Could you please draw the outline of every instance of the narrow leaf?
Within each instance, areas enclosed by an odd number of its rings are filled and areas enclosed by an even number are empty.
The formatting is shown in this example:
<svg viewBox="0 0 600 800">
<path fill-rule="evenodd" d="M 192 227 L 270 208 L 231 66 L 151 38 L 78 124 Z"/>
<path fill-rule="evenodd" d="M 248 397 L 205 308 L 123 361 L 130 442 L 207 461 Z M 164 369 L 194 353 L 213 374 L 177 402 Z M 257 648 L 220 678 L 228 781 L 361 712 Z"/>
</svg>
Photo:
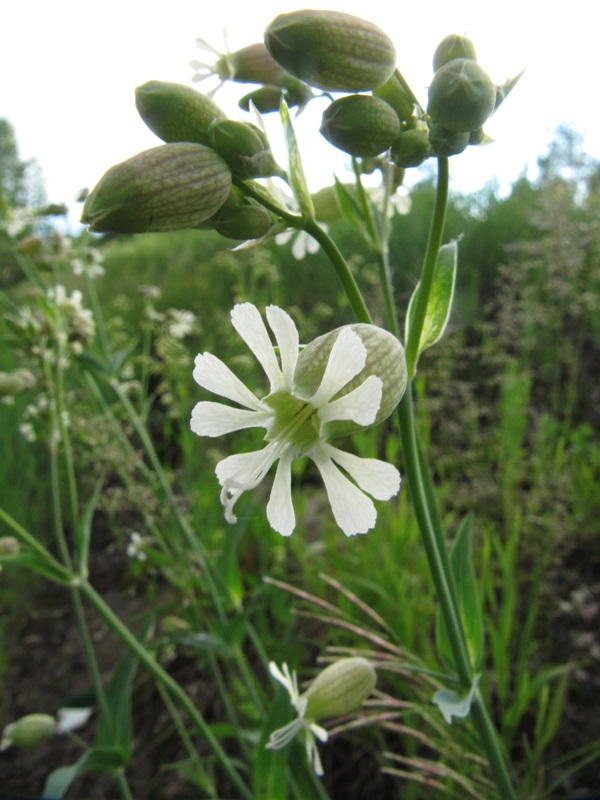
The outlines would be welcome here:
<svg viewBox="0 0 600 800">
<path fill-rule="evenodd" d="M 56 769 L 47 777 L 41 800 L 62 800 L 76 778 L 86 773 L 97 772 L 112 774 L 120 770 L 124 765 L 122 755 L 118 749 L 110 747 L 98 747 L 86 751 L 82 757 L 74 764 Z"/>
<path fill-rule="evenodd" d="M 440 248 L 427 305 L 425 316 L 417 350 L 417 359 L 422 352 L 433 345 L 442 337 L 449 319 L 454 293 L 457 266 L 458 248 L 458 241 L 454 240 Z M 405 328 L 405 340 L 408 341 L 411 327 L 414 323 L 414 315 L 417 298 L 422 287 L 419 282 L 414 291 L 409 304 Z"/>
<path fill-rule="evenodd" d="M 287 104 L 282 100 L 280 108 L 280 114 L 285 134 L 288 154 L 290 185 L 302 214 L 307 217 L 314 218 L 314 205 L 307 184 L 303 168 L 299 149 Z"/>
</svg>

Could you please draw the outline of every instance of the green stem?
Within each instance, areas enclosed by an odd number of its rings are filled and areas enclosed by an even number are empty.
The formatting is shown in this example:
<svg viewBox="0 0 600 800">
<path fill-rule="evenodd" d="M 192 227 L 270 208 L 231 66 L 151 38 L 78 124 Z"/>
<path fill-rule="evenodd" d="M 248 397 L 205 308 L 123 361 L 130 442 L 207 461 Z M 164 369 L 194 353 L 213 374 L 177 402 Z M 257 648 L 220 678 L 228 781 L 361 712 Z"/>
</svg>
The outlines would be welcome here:
<svg viewBox="0 0 600 800">
<path fill-rule="evenodd" d="M 409 378 L 414 377 L 419 352 L 418 351 L 432 284 L 442 240 L 446 211 L 449 182 L 449 171 L 448 158 L 439 158 L 438 162 L 438 178 L 434 208 L 419 286 L 419 291 L 415 299 L 413 313 L 406 348 L 406 358 Z"/>
<path fill-rule="evenodd" d="M 163 668 L 129 630 L 87 581 L 82 581 L 80 591 L 103 620 L 111 629 L 138 658 L 147 670 L 159 682 L 164 686 L 179 703 L 186 712 L 201 734 L 215 757 L 221 765 L 238 792 L 241 799 L 252 800 L 252 795 L 247 785 L 238 774 L 229 758 L 218 742 L 204 718 L 182 687 Z"/>
<path fill-rule="evenodd" d="M 70 585 L 72 581 L 72 573 L 67 569 L 56 559 L 49 552 L 38 540 L 7 513 L 4 509 L 0 507 L 0 519 L 15 535 L 18 539 L 39 556 L 42 561 L 51 572 L 54 580 L 63 585 Z"/>
</svg>

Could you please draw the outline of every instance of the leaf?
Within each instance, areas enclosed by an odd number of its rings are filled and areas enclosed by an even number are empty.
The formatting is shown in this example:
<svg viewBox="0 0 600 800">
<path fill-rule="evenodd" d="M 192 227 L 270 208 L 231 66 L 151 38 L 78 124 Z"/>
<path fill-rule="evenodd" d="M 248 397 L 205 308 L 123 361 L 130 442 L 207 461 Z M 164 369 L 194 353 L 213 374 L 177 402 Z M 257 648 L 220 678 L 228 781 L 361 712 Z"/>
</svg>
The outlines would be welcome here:
<svg viewBox="0 0 600 800">
<path fill-rule="evenodd" d="M 102 488 L 102 482 L 98 481 L 93 493 L 84 510 L 80 520 L 76 528 L 76 540 L 79 559 L 79 570 L 81 575 L 87 575 L 87 566 L 91 534 L 91 527 L 96 507 Z"/>
<path fill-rule="evenodd" d="M 361 231 L 368 236 L 364 222 L 363 215 L 356 200 L 344 185 L 336 176 L 335 181 L 336 198 L 341 212 L 346 221 L 354 228 Z"/>
<path fill-rule="evenodd" d="M 42 800 L 61 800 L 69 789 L 75 779 L 84 774 L 93 772 L 114 773 L 118 772 L 124 765 L 122 754 L 117 748 L 109 747 L 97 747 L 86 751 L 82 757 L 74 764 L 56 769 L 47 777 L 43 792 Z"/>
<path fill-rule="evenodd" d="M 441 247 L 438 256 L 420 336 L 415 363 L 422 352 L 433 345 L 442 337 L 448 322 L 453 300 L 457 267 L 458 245 L 457 239 Z M 405 330 L 405 341 L 408 341 L 411 328 L 414 324 L 414 315 L 421 286 L 420 282 L 416 287 L 410 301 L 407 314 Z"/>
<path fill-rule="evenodd" d="M 462 719 L 466 718 L 470 713 L 472 702 L 480 680 L 480 676 L 478 674 L 474 679 L 473 683 L 469 690 L 464 694 L 460 696 L 455 690 L 444 689 L 438 690 L 433 697 L 434 704 L 438 706 L 448 724 L 452 724 L 452 720 L 454 717 Z"/>
<path fill-rule="evenodd" d="M 471 545 L 472 518 L 467 516 L 458 530 L 450 556 L 450 563 L 453 574 L 457 606 L 465 637 L 470 662 L 474 670 L 479 670 L 482 666 L 484 654 L 484 628 L 480 597 L 478 592 Z M 449 665 L 454 665 L 453 653 L 448 632 L 441 610 L 438 610 L 436 633 L 438 650 L 442 659 Z"/>
<path fill-rule="evenodd" d="M 299 149 L 287 104 L 282 100 L 280 108 L 280 114 L 285 134 L 288 153 L 289 171 L 289 178 L 291 187 L 301 212 L 304 216 L 314 219 L 314 205 L 307 184 L 303 168 Z"/>
<path fill-rule="evenodd" d="M 272 750 L 266 748 L 271 733 L 289 721 L 290 715 L 290 708 L 289 697 L 283 688 L 278 686 L 275 698 L 264 721 L 254 753 L 253 776 L 253 796 L 262 800 L 288 800 L 288 769 L 289 747 L 278 750 Z"/>
</svg>

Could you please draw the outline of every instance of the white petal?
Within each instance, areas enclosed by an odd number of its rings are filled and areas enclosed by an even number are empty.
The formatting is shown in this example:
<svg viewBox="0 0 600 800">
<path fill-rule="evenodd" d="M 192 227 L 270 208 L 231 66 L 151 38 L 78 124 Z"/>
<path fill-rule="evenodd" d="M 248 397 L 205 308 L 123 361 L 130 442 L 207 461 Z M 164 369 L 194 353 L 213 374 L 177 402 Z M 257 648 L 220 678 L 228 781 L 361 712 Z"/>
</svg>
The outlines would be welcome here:
<svg viewBox="0 0 600 800">
<path fill-rule="evenodd" d="M 344 328 L 338 335 L 330 353 L 329 359 L 320 386 L 309 401 L 317 409 L 326 403 L 333 397 L 362 370 L 365 364 L 367 355 L 366 349 L 359 336 L 349 328 Z"/>
<path fill-rule="evenodd" d="M 236 304 L 231 312 L 232 324 L 253 353 L 263 368 L 270 382 L 271 392 L 284 389 L 284 379 L 275 354 L 274 348 L 260 313 L 256 307 L 250 303 Z"/>
<path fill-rule="evenodd" d="M 283 453 L 278 464 L 267 508 L 267 518 L 272 528 L 283 536 L 290 536 L 295 527 L 295 516 L 291 493 L 291 463 L 293 459 L 293 453 L 289 450 Z"/>
<path fill-rule="evenodd" d="M 234 408 L 218 403 L 207 401 L 196 403 L 191 416 L 191 430 L 199 436 L 217 437 L 235 431 L 255 427 L 267 427 L 273 415 L 266 412 Z"/>
<path fill-rule="evenodd" d="M 308 729 L 306 735 L 306 750 L 308 759 L 317 776 L 322 776 L 324 772 L 315 739 L 310 729 Z"/>
<path fill-rule="evenodd" d="M 195 367 L 193 373 L 193 378 L 201 387 L 218 395 L 238 403 L 243 406 L 258 411 L 264 411 L 266 407 L 261 402 L 221 360 L 208 352 L 197 356 L 195 360 Z"/>
<path fill-rule="evenodd" d="M 326 443 L 321 443 L 321 449 L 327 454 L 353 478 L 361 489 L 369 494 L 377 500 L 388 500 L 397 494 L 400 488 L 401 479 L 398 470 L 392 465 L 377 459 L 362 458 L 338 449 Z"/>
<path fill-rule="evenodd" d="M 350 536 L 359 533 L 365 533 L 375 525 L 376 519 L 376 510 L 371 500 L 354 484 L 347 478 L 342 473 L 333 462 L 323 445 L 321 444 L 308 453 L 320 470 L 336 522 L 346 535 Z"/>
<path fill-rule="evenodd" d="M 274 441 L 261 450 L 229 456 L 217 464 L 215 472 L 222 487 L 221 501 L 225 509 L 225 519 L 231 523 L 237 521 L 233 511 L 236 502 L 244 491 L 255 488 L 263 479 L 278 456 L 281 448 L 280 442 Z"/>
<path fill-rule="evenodd" d="M 318 415 L 321 422 L 351 420 L 360 425 L 364 426 L 371 425 L 375 419 L 381 403 L 382 391 L 382 380 L 375 375 L 371 375 L 360 385 L 346 395 L 325 405 L 319 409 Z"/>
<path fill-rule="evenodd" d="M 299 352 L 299 337 L 297 328 L 291 317 L 282 309 L 271 304 L 266 310 L 267 319 L 274 334 L 279 347 L 284 383 L 286 388 L 291 392 L 293 383 L 293 379 Z"/>
</svg>

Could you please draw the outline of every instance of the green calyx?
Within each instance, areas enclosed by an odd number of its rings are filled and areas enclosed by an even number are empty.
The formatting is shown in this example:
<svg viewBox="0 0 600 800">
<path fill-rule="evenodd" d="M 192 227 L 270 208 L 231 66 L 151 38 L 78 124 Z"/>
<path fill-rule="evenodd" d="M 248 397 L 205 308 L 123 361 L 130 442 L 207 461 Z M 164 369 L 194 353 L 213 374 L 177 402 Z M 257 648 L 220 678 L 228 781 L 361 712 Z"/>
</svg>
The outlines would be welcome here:
<svg viewBox="0 0 600 800">
<path fill-rule="evenodd" d="M 370 157 L 380 154 L 389 148 L 400 132 L 400 124 L 397 114 L 384 100 L 368 95 L 354 94 L 338 99 L 331 103 L 323 114 L 320 132 L 329 142 L 339 149 L 356 157 Z"/>
<path fill-rule="evenodd" d="M 335 11 L 303 10 L 277 16 L 265 30 L 265 44 L 274 59 L 291 74 L 311 85 L 327 91 L 341 91 L 354 92 L 374 89 L 386 82 L 394 70 L 396 54 L 392 41 L 382 30 L 372 23 L 351 15 Z"/>
<path fill-rule="evenodd" d="M 277 175 L 282 172 L 275 161 L 266 136 L 260 128 L 249 123 L 232 120 L 217 120 L 210 125 L 208 132 L 209 142 L 214 149 L 227 163 L 234 174 L 242 179 L 249 179 Z"/>
<path fill-rule="evenodd" d="M 377 376 L 382 382 L 382 397 L 379 409 L 373 424 L 379 424 L 391 414 L 403 396 L 407 381 L 407 372 L 404 349 L 399 341 L 389 332 L 376 326 L 362 323 L 356 323 L 349 326 L 360 338 L 367 351 L 365 366 L 338 394 L 336 398 L 347 394 L 360 385 L 371 375 Z M 294 391 L 298 396 L 309 398 L 315 393 L 321 382 L 334 344 L 343 327 L 334 330 L 314 340 L 303 349 L 299 356 L 294 377 Z M 329 438 L 346 435 L 364 428 L 351 421 L 336 421 L 325 424 L 322 436 Z"/>
<path fill-rule="evenodd" d="M 433 61 L 433 68 L 435 72 L 447 63 L 455 59 L 462 58 L 477 60 L 476 51 L 473 42 L 466 37 L 456 34 L 450 34 L 441 41 L 434 52 Z"/>
<path fill-rule="evenodd" d="M 433 123 L 429 132 L 429 141 L 432 153 L 439 157 L 448 157 L 462 153 L 466 149 L 470 142 L 471 134 L 467 132 L 456 132 L 443 127 L 442 125 Z"/>
<path fill-rule="evenodd" d="M 177 142 L 192 142 L 209 145 L 208 128 L 213 121 L 227 119 L 226 115 L 211 99 L 192 88 L 175 83 L 156 81 L 150 81 L 136 88 L 135 97 L 137 110 L 145 123 L 159 138 L 168 143 Z"/>
<path fill-rule="evenodd" d="M 228 80 L 241 83 L 250 83 L 265 84 L 273 86 L 284 87 L 290 77 L 284 68 L 277 63 L 269 52 L 264 43 L 256 43 L 244 47 L 232 53 L 228 53 L 220 57 L 216 65 L 217 74 L 223 80 Z"/>
<path fill-rule="evenodd" d="M 392 146 L 390 155 L 393 162 L 397 167 L 406 168 L 416 167 L 423 163 L 431 154 L 431 149 L 427 130 L 411 129 L 402 132 L 394 142 Z"/>
<path fill-rule="evenodd" d="M 222 207 L 211 220 L 213 228 L 224 237 L 243 241 L 247 240 L 258 239 L 266 235 L 271 227 L 272 221 L 271 215 L 261 206 L 251 203 L 243 203 L 233 207 Z"/>
<path fill-rule="evenodd" d="M 467 133 L 482 127 L 494 110 L 496 99 L 496 87 L 492 80 L 476 61 L 468 58 L 459 58 L 448 62 L 435 72 L 429 91 L 428 112 L 433 122 L 441 125 L 450 131 Z"/>
<path fill-rule="evenodd" d="M 326 667 L 314 680 L 302 697 L 307 700 L 305 712 L 305 718 L 313 721 L 317 721 L 346 714 L 356 710 L 361 706 L 375 687 L 376 679 L 376 672 L 366 659 L 358 657 L 341 659 Z"/>
<path fill-rule="evenodd" d="M 223 159 L 211 148 L 196 143 L 172 143 L 147 150 L 109 169 L 87 197 L 83 208 L 81 220 L 92 232 L 132 233 L 169 231 L 196 227 L 214 215 L 228 197 L 231 186 L 231 171 Z"/>
</svg>

